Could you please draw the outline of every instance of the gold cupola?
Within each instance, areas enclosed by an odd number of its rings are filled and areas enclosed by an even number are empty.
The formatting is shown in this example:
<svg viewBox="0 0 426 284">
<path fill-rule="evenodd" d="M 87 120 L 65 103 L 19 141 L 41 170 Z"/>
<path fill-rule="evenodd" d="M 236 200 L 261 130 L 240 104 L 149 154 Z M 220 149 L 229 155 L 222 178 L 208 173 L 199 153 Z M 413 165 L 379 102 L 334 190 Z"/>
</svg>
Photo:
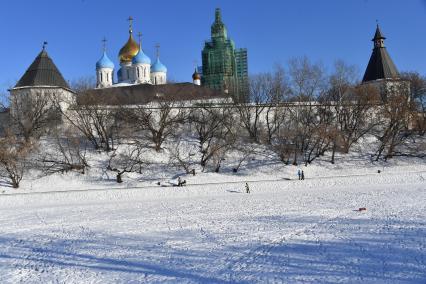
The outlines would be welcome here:
<svg viewBox="0 0 426 284">
<path fill-rule="evenodd" d="M 128 22 L 129 20 L 129 38 L 125 45 L 120 49 L 119 56 L 120 63 L 130 63 L 135 55 L 139 52 L 139 44 L 134 40 L 132 32 L 132 24 L 133 18 L 129 16 Z"/>
</svg>

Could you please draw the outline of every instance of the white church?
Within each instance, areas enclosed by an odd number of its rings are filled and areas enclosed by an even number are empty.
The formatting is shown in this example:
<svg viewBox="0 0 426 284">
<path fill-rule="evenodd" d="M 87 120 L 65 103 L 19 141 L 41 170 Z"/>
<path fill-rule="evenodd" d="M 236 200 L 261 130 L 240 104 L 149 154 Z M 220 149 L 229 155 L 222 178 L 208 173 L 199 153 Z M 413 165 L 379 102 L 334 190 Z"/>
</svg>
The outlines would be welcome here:
<svg viewBox="0 0 426 284">
<path fill-rule="evenodd" d="M 129 21 L 129 37 L 127 42 L 121 49 L 119 53 L 120 69 L 117 71 L 118 85 L 121 86 L 137 84 L 146 84 L 159 85 L 167 83 L 167 67 L 160 61 L 159 54 L 159 46 L 157 46 L 157 55 L 154 64 L 151 60 L 150 57 L 145 54 L 142 48 L 141 37 L 139 33 L 139 43 L 136 42 L 133 37 L 132 22 L 133 20 L 130 16 Z M 114 85 L 114 75 L 115 67 L 113 62 L 109 58 L 106 52 L 105 43 L 104 41 L 104 51 L 102 56 L 96 65 L 97 88 L 106 88 Z"/>
</svg>

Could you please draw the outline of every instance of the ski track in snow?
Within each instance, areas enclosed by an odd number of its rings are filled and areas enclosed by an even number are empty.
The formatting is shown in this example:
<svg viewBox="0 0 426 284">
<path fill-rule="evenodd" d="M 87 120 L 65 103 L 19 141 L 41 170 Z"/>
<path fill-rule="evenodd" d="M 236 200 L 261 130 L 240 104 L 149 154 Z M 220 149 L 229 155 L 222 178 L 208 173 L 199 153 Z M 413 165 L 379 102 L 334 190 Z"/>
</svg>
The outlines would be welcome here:
<svg viewBox="0 0 426 284">
<path fill-rule="evenodd" d="M 311 179 L 303 181 L 261 181 L 251 184 L 251 194 L 243 193 L 244 183 L 198 185 L 184 188 L 148 188 L 0 196 L 0 283 L 144 283 L 148 282 L 187 283 L 426 283 L 426 185 L 423 172 L 406 172 L 398 174 Z M 366 212 L 355 212 L 360 207 L 368 207 Z"/>
</svg>

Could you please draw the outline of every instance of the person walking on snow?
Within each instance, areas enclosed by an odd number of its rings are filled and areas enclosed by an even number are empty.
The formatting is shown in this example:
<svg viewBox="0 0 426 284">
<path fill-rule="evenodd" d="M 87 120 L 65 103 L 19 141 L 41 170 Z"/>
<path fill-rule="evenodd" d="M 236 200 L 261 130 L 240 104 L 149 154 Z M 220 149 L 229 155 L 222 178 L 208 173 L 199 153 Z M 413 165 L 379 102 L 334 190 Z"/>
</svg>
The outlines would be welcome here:
<svg viewBox="0 0 426 284">
<path fill-rule="evenodd" d="M 302 169 L 301 174 L 301 180 L 304 180 L 305 179 L 304 172 Z"/>
<path fill-rule="evenodd" d="M 301 180 L 301 172 L 302 172 L 300 168 L 299 167 L 297 171 L 298 179 Z"/>
<path fill-rule="evenodd" d="M 247 182 L 245 185 L 246 193 L 248 193 L 249 195 L 250 191 L 249 186 Z"/>
</svg>

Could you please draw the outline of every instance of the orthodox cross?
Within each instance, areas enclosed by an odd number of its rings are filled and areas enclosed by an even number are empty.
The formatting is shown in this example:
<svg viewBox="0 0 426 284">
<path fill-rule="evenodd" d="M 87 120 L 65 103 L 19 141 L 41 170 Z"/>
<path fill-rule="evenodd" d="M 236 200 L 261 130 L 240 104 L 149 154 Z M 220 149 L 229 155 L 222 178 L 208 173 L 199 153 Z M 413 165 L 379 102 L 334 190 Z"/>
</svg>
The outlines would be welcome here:
<svg viewBox="0 0 426 284">
<path fill-rule="evenodd" d="M 42 49 L 45 50 L 48 43 L 49 42 L 45 41 L 43 43 Z"/>
<path fill-rule="evenodd" d="M 142 33 L 140 31 L 138 34 L 139 44 L 141 48 Z"/>
<path fill-rule="evenodd" d="M 133 19 L 131 15 L 128 19 L 129 23 L 129 31 L 131 34 L 132 30 L 132 27 Z"/>
<path fill-rule="evenodd" d="M 103 47 L 103 51 L 106 51 L 106 47 L 107 39 L 104 37 L 102 40 Z"/>
<path fill-rule="evenodd" d="M 160 54 L 160 44 L 157 43 L 155 47 L 156 47 L 157 58 L 159 58 Z"/>
</svg>

